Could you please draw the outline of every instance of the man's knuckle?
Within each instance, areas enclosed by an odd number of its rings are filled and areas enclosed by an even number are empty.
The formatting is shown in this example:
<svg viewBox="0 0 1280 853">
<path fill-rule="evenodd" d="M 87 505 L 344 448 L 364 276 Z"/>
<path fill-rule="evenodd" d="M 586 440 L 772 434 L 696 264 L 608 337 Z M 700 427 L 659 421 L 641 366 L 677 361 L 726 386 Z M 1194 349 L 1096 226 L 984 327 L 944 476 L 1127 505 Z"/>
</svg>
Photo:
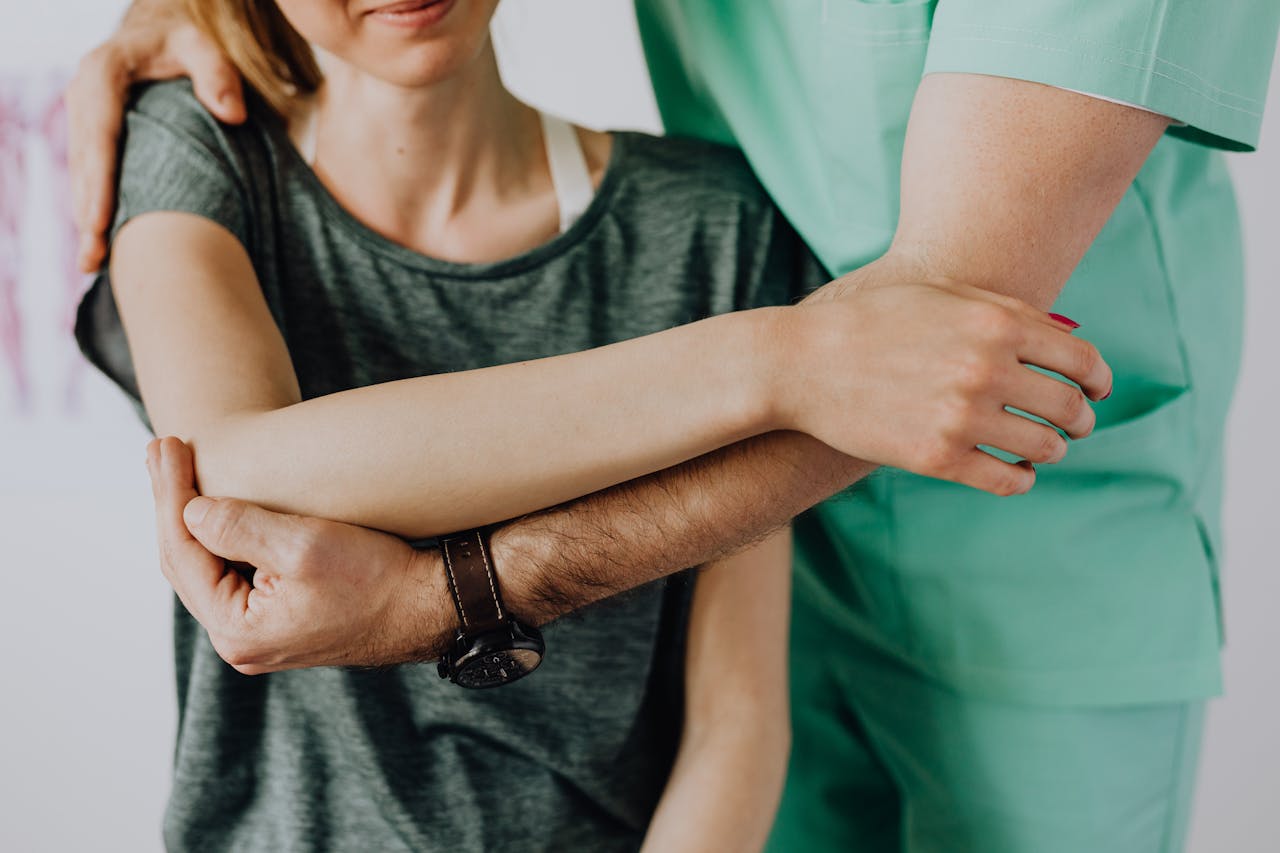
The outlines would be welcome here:
<svg viewBox="0 0 1280 853">
<path fill-rule="evenodd" d="M 221 544 L 232 540 L 235 536 L 243 521 L 244 515 L 244 507 L 237 502 L 229 501 L 218 501 L 211 507 L 202 524 L 213 543 Z"/>
<path fill-rule="evenodd" d="M 229 665 L 234 667 L 249 666 L 259 663 L 256 652 L 252 644 L 245 642 L 241 637 L 224 635 L 218 638 L 212 638 L 215 649 L 221 658 Z"/>
<path fill-rule="evenodd" d="M 108 42 L 99 45 L 83 55 L 77 64 L 76 71 L 70 86 L 75 87 L 77 83 L 100 75 L 105 67 L 111 64 L 114 60 L 116 53 L 112 45 Z"/>
<path fill-rule="evenodd" d="M 317 523 L 310 519 L 301 519 L 291 532 L 288 539 L 290 547 L 286 551 L 286 561 L 289 565 L 285 567 L 296 571 L 302 571 L 315 563 L 322 555 L 324 551 L 321 532 Z"/>
<path fill-rule="evenodd" d="M 163 539 L 159 540 L 160 566 L 163 575 L 172 582 L 174 576 L 174 566 L 177 561 L 177 555 L 173 543 L 167 539 Z"/>
</svg>

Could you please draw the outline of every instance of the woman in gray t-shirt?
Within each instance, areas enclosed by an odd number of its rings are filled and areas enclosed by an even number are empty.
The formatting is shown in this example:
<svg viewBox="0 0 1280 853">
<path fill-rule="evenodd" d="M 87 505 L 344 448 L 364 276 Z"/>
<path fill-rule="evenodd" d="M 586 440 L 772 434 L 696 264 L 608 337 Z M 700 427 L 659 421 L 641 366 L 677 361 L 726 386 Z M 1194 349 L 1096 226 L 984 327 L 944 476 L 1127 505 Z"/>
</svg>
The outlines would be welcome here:
<svg viewBox="0 0 1280 853">
<path fill-rule="evenodd" d="M 736 153 L 702 143 L 570 129 L 517 102 L 501 87 L 486 30 L 493 2 L 372 13 L 350 22 L 337 4 L 283 4 L 306 35 L 333 53 L 323 87 L 306 51 L 274 13 L 236 22 L 227 3 L 202 4 L 208 22 L 258 85 L 248 122 L 228 128 L 209 118 L 184 83 L 157 84 L 138 93 L 129 111 L 110 269 L 86 299 L 78 332 L 88 355 L 145 407 L 151 425 L 194 444 L 202 489 L 422 537 L 494 522 L 664 467 L 750 434 L 744 389 L 750 382 L 749 323 L 693 324 L 664 342 L 565 356 L 756 305 L 784 304 L 807 256 Z M 180 605 L 174 616 L 180 716 L 174 785 L 165 820 L 165 842 L 174 850 L 633 850 L 639 846 L 749 848 L 761 845 L 780 792 L 787 742 L 785 663 L 789 552 L 782 536 L 699 573 L 657 582 L 557 621 L 545 630 L 550 655 L 535 675 L 498 691 L 460 691 L 423 666 L 360 671 L 326 668 L 244 677 L 219 660 L 206 635 Z"/>
</svg>

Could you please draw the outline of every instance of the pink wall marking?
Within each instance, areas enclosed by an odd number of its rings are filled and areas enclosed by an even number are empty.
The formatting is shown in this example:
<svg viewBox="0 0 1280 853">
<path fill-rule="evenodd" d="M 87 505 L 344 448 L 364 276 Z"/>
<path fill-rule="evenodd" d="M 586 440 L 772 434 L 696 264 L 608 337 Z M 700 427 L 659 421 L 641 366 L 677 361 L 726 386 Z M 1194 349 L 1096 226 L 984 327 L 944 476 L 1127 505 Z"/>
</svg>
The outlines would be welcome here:
<svg viewBox="0 0 1280 853">
<path fill-rule="evenodd" d="M 55 198 L 55 208 L 62 213 L 56 232 L 61 236 L 62 246 L 57 256 L 61 259 L 60 279 L 63 295 L 61 327 L 65 340 L 72 341 L 77 307 L 80 299 L 92 278 L 80 272 L 76 263 L 79 234 L 72 215 L 72 198 L 68 160 L 67 113 L 62 81 L 54 81 L 53 98 L 45 107 L 38 128 L 53 162 L 51 190 Z M 62 398 L 64 410 L 69 413 L 79 412 L 82 399 L 80 387 L 85 371 L 86 363 L 74 346 L 65 367 Z"/>
<path fill-rule="evenodd" d="M 58 73 L 0 76 L 0 358 L 3 362 L 0 377 L 8 376 L 18 413 L 30 413 L 40 398 L 53 396 L 64 413 L 75 413 L 81 408 L 84 365 L 72 337 L 76 306 L 90 278 L 77 270 L 75 260 L 78 237 L 71 208 L 66 111 L 62 93 L 68 76 Z M 57 261 L 51 269 L 37 271 L 38 281 L 20 281 L 25 259 L 21 252 L 31 227 L 54 242 Z M 55 330 L 32 325 L 49 319 L 22 316 L 22 289 L 56 288 L 59 309 L 54 316 Z M 59 341 L 57 364 L 32 365 L 26 349 L 40 331 L 53 331 Z M 36 192 L 50 195 L 55 221 L 27 221 L 28 203 Z M 33 185 L 31 167 L 39 158 L 48 162 L 47 179 Z M 50 384 L 55 385 L 50 395 L 37 393 Z"/>
<path fill-rule="evenodd" d="M 20 91 L 21 81 L 0 80 L 0 354 L 13 384 L 19 411 L 27 411 L 31 405 L 32 381 L 24 357 L 24 330 L 18 297 L 18 288 L 21 265 L 21 216 L 25 206 L 26 177 L 25 172 L 26 124 Z"/>
</svg>

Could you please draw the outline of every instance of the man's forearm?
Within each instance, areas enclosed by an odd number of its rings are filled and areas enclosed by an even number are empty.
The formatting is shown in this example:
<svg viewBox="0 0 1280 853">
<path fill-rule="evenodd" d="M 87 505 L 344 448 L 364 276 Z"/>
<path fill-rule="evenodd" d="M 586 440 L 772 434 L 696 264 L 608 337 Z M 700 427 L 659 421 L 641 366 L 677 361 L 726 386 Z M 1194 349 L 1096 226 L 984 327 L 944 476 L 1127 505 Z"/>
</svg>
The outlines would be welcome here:
<svg viewBox="0 0 1280 853">
<path fill-rule="evenodd" d="M 520 519 L 493 532 L 492 547 L 504 594 L 512 611 L 541 624 L 577 608 L 666 575 L 727 555 L 764 537 L 797 514 L 855 482 L 873 469 L 873 465 L 849 457 L 806 435 L 793 432 L 774 432 L 738 443 L 683 464 Z"/>
</svg>

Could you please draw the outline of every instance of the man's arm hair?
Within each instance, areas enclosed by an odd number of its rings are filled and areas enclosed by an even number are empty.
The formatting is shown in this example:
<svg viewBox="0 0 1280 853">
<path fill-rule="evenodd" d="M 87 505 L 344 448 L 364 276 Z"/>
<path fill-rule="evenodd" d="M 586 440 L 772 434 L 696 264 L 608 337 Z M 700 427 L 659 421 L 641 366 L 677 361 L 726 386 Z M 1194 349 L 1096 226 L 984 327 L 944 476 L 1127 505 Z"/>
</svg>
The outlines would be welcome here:
<svg viewBox="0 0 1280 853">
<path fill-rule="evenodd" d="M 526 517 L 495 530 L 491 543 L 504 594 L 512 611 L 539 623 L 646 582 L 727 555 L 759 541 L 808 508 L 864 477 L 875 466 L 845 455 L 802 433 L 773 431 L 735 444 L 674 467 Z"/>
</svg>

